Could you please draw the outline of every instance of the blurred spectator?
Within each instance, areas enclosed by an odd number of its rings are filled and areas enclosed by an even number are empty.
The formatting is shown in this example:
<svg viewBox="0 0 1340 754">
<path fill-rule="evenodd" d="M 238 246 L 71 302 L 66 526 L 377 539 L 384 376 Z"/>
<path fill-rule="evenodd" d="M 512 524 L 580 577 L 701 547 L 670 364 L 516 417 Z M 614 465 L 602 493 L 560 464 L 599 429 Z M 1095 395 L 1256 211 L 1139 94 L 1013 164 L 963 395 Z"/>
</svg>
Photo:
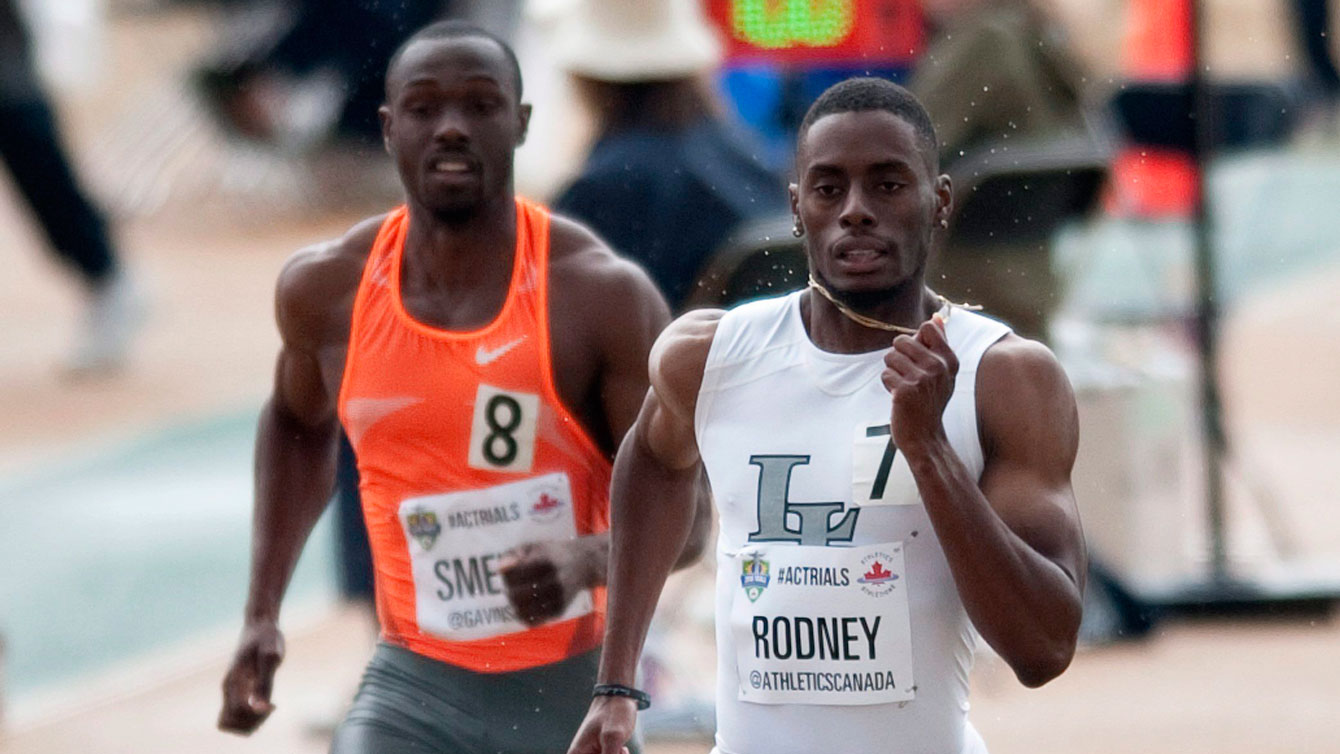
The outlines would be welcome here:
<svg viewBox="0 0 1340 754">
<path fill-rule="evenodd" d="M 933 0 L 925 3 L 928 18 L 936 32 L 909 85 L 933 117 L 941 145 L 942 166 L 947 166 L 971 149 L 990 142 L 1019 138 L 1035 138 L 1082 130 L 1081 68 L 1065 42 L 1063 31 L 1044 12 L 1028 0 Z"/>
<path fill-rule="evenodd" d="M 909 85 L 931 114 L 941 142 L 941 168 L 953 175 L 955 162 L 980 150 L 1002 150 L 1084 132 L 1080 69 L 1056 24 L 1028 0 L 938 0 L 925 3 L 925 11 L 936 32 Z M 951 300 L 978 302 L 1027 337 L 1045 339 L 1048 320 L 1060 294 L 1052 269 L 1049 243 L 1016 243 L 1005 240 L 988 244 L 956 245 L 951 241 L 941 249 L 928 283 Z"/>
<path fill-rule="evenodd" d="M 276 40 L 259 40 L 254 48 L 198 72 L 199 85 L 224 125 L 243 136 L 299 150 L 316 145 L 332 135 L 379 146 L 382 138 L 376 110 L 383 101 L 383 75 L 390 55 L 411 32 L 451 9 L 449 0 L 279 0 L 290 22 Z"/>
<path fill-rule="evenodd" d="M 103 216 L 83 192 L 66 155 L 51 106 L 33 65 L 28 35 L 15 0 L 0 0 L 0 152 L 16 185 L 32 209 L 59 259 L 76 270 L 86 286 L 88 298 L 82 330 L 65 365 L 72 374 L 85 375 L 120 366 L 146 309 L 140 292 L 121 266 Z"/>
<path fill-rule="evenodd" d="M 742 221 L 786 211 L 786 195 L 781 178 L 765 168 L 751 145 L 724 121 L 708 78 L 719 58 L 719 45 L 695 0 L 681 0 L 610 3 L 581 0 L 556 25 L 554 46 L 558 64 L 573 77 L 579 93 L 597 121 L 597 139 L 579 175 L 555 201 L 555 209 L 587 223 L 616 250 L 644 266 L 675 309 L 681 308 L 708 257 Z"/>
</svg>

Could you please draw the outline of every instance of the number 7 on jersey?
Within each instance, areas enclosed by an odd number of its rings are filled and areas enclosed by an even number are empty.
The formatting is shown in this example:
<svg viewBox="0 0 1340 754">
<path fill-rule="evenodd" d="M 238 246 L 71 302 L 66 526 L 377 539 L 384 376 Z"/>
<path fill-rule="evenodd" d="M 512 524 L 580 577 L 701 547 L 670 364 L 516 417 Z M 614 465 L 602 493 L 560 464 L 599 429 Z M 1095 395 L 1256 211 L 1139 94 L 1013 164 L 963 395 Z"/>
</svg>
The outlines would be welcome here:
<svg viewBox="0 0 1340 754">
<path fill-rule="evenodd" d="M 919 500 L 910 469 L 892 441 L 890 424 L 857 427 L 852 453 L 852 499 L 856 506 L 869 506 L 914 504 Z"/>
</svg>

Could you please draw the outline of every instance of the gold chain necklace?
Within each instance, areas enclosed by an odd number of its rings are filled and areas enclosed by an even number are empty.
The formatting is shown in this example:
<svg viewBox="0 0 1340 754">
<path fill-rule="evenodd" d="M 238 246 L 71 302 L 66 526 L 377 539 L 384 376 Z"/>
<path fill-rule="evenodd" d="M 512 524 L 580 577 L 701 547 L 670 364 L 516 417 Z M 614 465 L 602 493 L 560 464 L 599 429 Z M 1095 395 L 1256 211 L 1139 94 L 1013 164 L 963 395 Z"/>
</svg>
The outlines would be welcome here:
<svg viewBox="0 0 1340 754">
<path fill-rule="evenodd" d="M 916 335 L 917 329 L 884 322 L 858 313 L 839 301 L 821 284 L 811 274 L 808 281 L 809 287 L 816 291 L 834 305 L 838 311 L 849 319 L 863 326 L 884 331 L 912 335 Z M 942 295 L 933 292 L 936 298 L 941 304 L 941 309 L 945 311 L 943 317 L 946 321 L 955 307 L 971 311 L 980 311 L 982 307 L 978 305 L 964 304 L 957 304 L 950 301 Z"/>
</svg>

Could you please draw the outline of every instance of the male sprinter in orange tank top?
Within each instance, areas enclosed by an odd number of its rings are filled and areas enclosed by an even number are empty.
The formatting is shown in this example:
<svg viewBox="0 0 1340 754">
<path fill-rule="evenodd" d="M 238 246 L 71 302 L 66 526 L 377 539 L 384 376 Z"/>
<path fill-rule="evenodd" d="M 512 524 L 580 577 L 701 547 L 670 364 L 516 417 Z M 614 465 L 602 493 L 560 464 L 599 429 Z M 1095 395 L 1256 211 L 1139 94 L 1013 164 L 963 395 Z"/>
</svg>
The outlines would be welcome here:
<svg viewBox="0 0 1340 754">
<path fill-rule="evenodd" d="M 441 21 L 414 34 L 390 61 L 381 116 L 386 147 L 398 166 L 408 205 L 357 225 L 342 239 L 301 251 L 286 265 L 277 285 L 277 318 L 283 340 L 273 394 L 261 416 L 257 447 L 253 565 L 242 640 L 225 682 L 220 728 L 248 734 L 273 710 L 269 691 L 285 647 L 277 623 L 280 601 L 300 550 L 330 494 L 339 422 L 355 447 L 372 550 L 381 638 L 352 708 L 333 739 L 334 752 L 551 752 L 564 750 L 592 695 L 603 627 L 610 459 L 637 414 L 648 387 L 646 366 L 651 343 L 668 320 L 667 307 L 643 271 L 616 256 L 585 229 L 513 194 L 513 151 L 524 139 L 529 118 L 515 56 L 504 43 L 476 27 Z M 706 533 L 701 528 L 685 540 L 683 563 L 697 557 Z"/>
</svg>

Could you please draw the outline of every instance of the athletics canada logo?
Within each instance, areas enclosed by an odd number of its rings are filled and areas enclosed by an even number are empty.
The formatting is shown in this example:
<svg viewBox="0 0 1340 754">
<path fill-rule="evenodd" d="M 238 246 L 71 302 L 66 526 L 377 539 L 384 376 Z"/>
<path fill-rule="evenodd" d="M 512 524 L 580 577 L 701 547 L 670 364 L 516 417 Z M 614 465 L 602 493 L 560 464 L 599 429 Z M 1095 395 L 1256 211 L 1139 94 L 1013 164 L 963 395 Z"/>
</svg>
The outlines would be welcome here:
<svg viewBox="0 0 1340 754">
<path fill-rule="evenodd" d="M 557 518 L 564 506 L 563 501 L 557 497 L 544 491 L 528 511 L 532 519 L 543 521 L 551 521 Z"/>
<path fill-rule="evenodd" d="M 407 525 L 409 532 L 420 544 L 425 551 L 431 549 L 442 529 L 435 513 L 417 508 L 407 516 Z"/>
<path fill-rule="evenodd" d="M 893 591 L 896 587 L 895 581 L 900 577 L 887 567 L 892 564 L 893 559 L 890 555 L 880 552 L 875 552 L 862 559 L 862 566 L 866 568 L 862 576 L 856 580 L 863 591 L 872 596 L 883 596 Z"/>
<path fill-rule="evenodd" d="M 769 572 L 770 568 L 768 561 L 760 558 L 751 558 L 743 561 L 741 583 L 750 601 L 754 603 L 767 587 L 771 579 Z"/>
</svg>

